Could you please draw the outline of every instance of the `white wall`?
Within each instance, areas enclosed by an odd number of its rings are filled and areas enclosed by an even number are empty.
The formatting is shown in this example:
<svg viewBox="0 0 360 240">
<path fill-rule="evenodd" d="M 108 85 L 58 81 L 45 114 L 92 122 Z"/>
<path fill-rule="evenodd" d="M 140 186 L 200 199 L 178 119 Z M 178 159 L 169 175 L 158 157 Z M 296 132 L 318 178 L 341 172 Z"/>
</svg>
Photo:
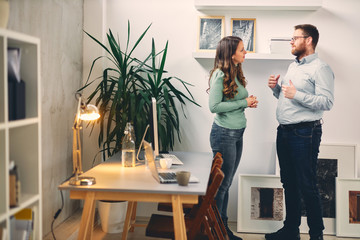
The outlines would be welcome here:
<svg viewBox="0 0 360 240">
<path fill-rule="evenodd" d="M 135 39 L 152 23 L 150 30 L 136 54 L 141 59 L 151 49 L 151 37 L 155 38 L 157 49 L 163 48 L 168 39 L 169 47 L 166 68 L 172 75 L 177 76 L 195 86 L 191 90 L 196 100 L 202 107 L 188 105 L 186 111 L 187 119 L 181 119 L 182 137 L 182 142 L 177 144 L 175 150 L 194 151 L 211 151 L 209 143 L 209 137 L 213 116 L 208 109 L 208 96 L 206 92 L 208 85 L 208 74 L 213 64 L 213 60 L 195 60 L 191 54 L 195 51 L 199 15 L 226 16 L 226 34 L 230 33 L 230 17 L 245 18 L 257 18 L 256 43 L 257 52 L 268 52 L 268 39 L 272 37 L 285 36 L 291 37 L 293 33 L 293 26 L 298 24 L 309 23 L 316 25 L 320 32 L 320 38 L 317 50 L 321 58 L 330 64 L 336 76 L 335 89 L 335 104 L 333 109 L 324 115 L 323 136 L 323 142 L 334 143 L 360 143 L 359 119 L 360 114 L 358 92 L 360 88 L 360 69 L 357 63 L 360 47 L 358 43 L 360 38 L 360 1 L 354 0 L 323 0 L 323 8 L 316 11 L 224 11 L 202 12 L 197 11 L 192 0 L 149 0 L 121 1 L 117 0 L 91 1 L 103 7 L 106 19 L 102 19 L 103 23 L 100 30 L 98 25 L 85 25 L 84 29 L 89 32 L 98 33 L 109 28 L 115 33 L 119 33 L 119 38 L 124 42 L 127 31 L 127 20 L 131 23 L 131 39 Z M 267 79 L 270 74 L 285 74 L 289 61 L 247 60 L 244 64 L 244 73 L 248 81 L 248 92 L 258 97 L 260 106 L 256 109 L 246 109 L 248 124 L 245 134 L 244 150 L 238 173 L 275 173 L 275 154 L 274 143 L 277 123 L 275 119 L 276 102 L 267 86 Z M 230 220 L 236 220 L 237 204 L 237 178 L 233 183 L 229 208 L 229 214 Z M 84 52 L 92 50 L 94 46 L 85 39 L 84 46 Z M 85 15 L 98 16 L 99 10 L 85 11 Z M 87 59 L 84 54 L 84 66 L 94 59 Z M 146 214 L 145 207 L 138 211 L 139 215 Z M 84 146 L 84 149 L 97 148 L 94 146 Z M 85 69 L 84 76 L 88 74 Z"/>
<path fill-rule="evenodd" d="M 33 1 L 17 0 L 10 0 L 10 13 L 8 29 L 40 38 L 41 81 L 42 129 L 42 166 L 43 220 L 43 236 L 49 233 L 54 214 L 61 207 L 62 201 L 57 186 L 67 179 L 72 174 L 72 125 L 74 120 L 77 103 L 73 93 L 81 86 L 82 74 L 82 50 L 83 0 L 74 1 L 40 0 Z M 79 201 L 69 200 L 69 191 L 64 191 L 64 209 L 55 222 L 54 227 L 72 215 L 73 211 L 79 207 Z"/>
</svg>

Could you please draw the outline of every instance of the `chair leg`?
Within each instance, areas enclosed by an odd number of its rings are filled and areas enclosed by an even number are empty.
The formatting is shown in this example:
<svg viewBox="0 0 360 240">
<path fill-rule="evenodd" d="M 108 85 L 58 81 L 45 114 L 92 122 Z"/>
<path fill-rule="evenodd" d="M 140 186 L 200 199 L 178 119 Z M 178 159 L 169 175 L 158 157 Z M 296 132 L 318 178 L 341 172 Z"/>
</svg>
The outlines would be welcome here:
<svg viewBox="0 0 360 240">
<path fill-rule="evenodd" d="M 228 235 L 225 227 L 221 217 L 215 201 L 212 201 L 214 202 L 210 205 L 212 205 L 212 209 L 218 224 L 220 228 L 222 233 L 223 233 L 224 239 L 229 240 L 229 236 Z"/>
<path fill-rule="evenodd" d="M 217 237 L 217 239 L 221 240 L 225 240 L 225 236 L 220 227 L 220 225 L 218 221 L 214 212 L 213 208 L 212 207 L 208 209 L 208 216 L 209 220 L 211 223 L 213 229 Z"/>
<path fill-rule="evenodd" d="M 213 229 L 210 225 L 209 221 L 210 219 L 205 215 L 202 222 L 203 222 L 203 226 L 204 224 L 206 234 L 209 240 L 215 240 L 213 232 L 212 228 Z"/>
</svg>

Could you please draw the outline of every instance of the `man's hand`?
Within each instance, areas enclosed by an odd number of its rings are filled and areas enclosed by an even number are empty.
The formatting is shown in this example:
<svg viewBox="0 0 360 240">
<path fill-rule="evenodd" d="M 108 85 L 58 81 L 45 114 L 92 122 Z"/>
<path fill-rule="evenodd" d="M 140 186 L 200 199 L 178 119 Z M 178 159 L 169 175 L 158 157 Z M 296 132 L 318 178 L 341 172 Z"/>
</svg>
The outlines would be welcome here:
<svg viewBox="0 0 360 240">
<path fill-rule="evenodd" d="M 278 82 L 280 75 L 277 75 L 275 78 L 275 75 L 270 75 L 269 79 L 268 80 L 268 86 L 273 89 L 274 88 L 275 88 Z"/>
<path fill-rule="evenodd" d="M 296 89 L 291 80 L 288 82 L 290 82 L 290 86 L 282 85 L 282 91 L 285 97 L 286 98 L 293 99 L 295 95 L 297 90 Z"/>
</svg>

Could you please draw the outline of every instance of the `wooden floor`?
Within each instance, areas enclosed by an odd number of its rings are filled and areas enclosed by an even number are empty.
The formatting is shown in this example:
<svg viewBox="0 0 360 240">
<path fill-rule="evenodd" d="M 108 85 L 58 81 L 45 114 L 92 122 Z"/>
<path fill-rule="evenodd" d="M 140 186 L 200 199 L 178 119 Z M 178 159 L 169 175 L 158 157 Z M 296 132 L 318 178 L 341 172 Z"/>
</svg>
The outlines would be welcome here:
<svg viewBox="0 0 360 240">
<path fill-rule="evenodd" d="M 77 240 L 78 229 L 81 217 L 81 211 L 78 211 L 72 216 L 64 222 L 57 227 L 54 232 L 55 234 L 56 240 Z M 94 229 L 93 240 L 117 240 L 121 239 L 121 233 L 115 234 L 109 234 L 102 232 L 100 224 L 96 224 Z M 146 239 L 153 240 L 157 240 L 158 238 L 145 237 L 145 228 L 139 227 L 135 228 L 135 232 L 128 234 L 128 240 L 141 240 Z M 236 233 L 236 235 L 241 237 L 245 240 L 264 240 L 264 234 L 250 234 Z M 334 236 L 325 236 L 324 239 L 327 240 L 359 240 L 360 238 L 337 238 Z M 54 239 L 51 233 L 50 233 L 43 238 L 45 240 L 52 240 Z M 229 227 L 233 230 L 237 229 L 236 228 L 236 222 L 231 222 L 233 223 L 229 223 Z M 301 234 L 301 240 L 308 240 L 309 238 L 308 234 Z M 145 218 L 141 218 L 136 222 L 141 223 L 145 223 L 149 220 Z"/>
</svg>

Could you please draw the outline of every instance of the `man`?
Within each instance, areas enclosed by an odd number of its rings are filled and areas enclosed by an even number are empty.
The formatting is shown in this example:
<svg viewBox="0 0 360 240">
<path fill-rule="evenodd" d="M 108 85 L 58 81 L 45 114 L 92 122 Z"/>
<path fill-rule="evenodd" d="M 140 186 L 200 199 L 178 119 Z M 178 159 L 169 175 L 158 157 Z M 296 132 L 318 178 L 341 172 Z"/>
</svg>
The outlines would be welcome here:
<svg viewBox="0 0 360 240">
<path fill-rule="evenodd" d="M 309 229 L 310 240 L 323 240 L 323 223 L 321 202 L 316 180 L 317 160 L 322 132 L 322 120 L 323 112 L 331 109 L 333 105 L 334 75 L 329 65 L 320 60 L 315 50 L 319 37 L 318 29 L 314 25 L 305 24 L 296 26 L 291 43 L 291 53 L 296 56 L 296 60 L 290 65 L 284 78 L 278 83 L 280 76 L 271 75 L 268 81 L 268 85 L 272 90 L 274 95 L 278 100 L 276 115 L 278 122 L 276 145 L 280 168 L 281 181 L 285 192 L 286 216 L 283 228 L 274 233 L 265 234 L 266 240 L 300 240 L 299 229 L 301 221 L 301 197 L 305 204 Z"/>
</svg>

